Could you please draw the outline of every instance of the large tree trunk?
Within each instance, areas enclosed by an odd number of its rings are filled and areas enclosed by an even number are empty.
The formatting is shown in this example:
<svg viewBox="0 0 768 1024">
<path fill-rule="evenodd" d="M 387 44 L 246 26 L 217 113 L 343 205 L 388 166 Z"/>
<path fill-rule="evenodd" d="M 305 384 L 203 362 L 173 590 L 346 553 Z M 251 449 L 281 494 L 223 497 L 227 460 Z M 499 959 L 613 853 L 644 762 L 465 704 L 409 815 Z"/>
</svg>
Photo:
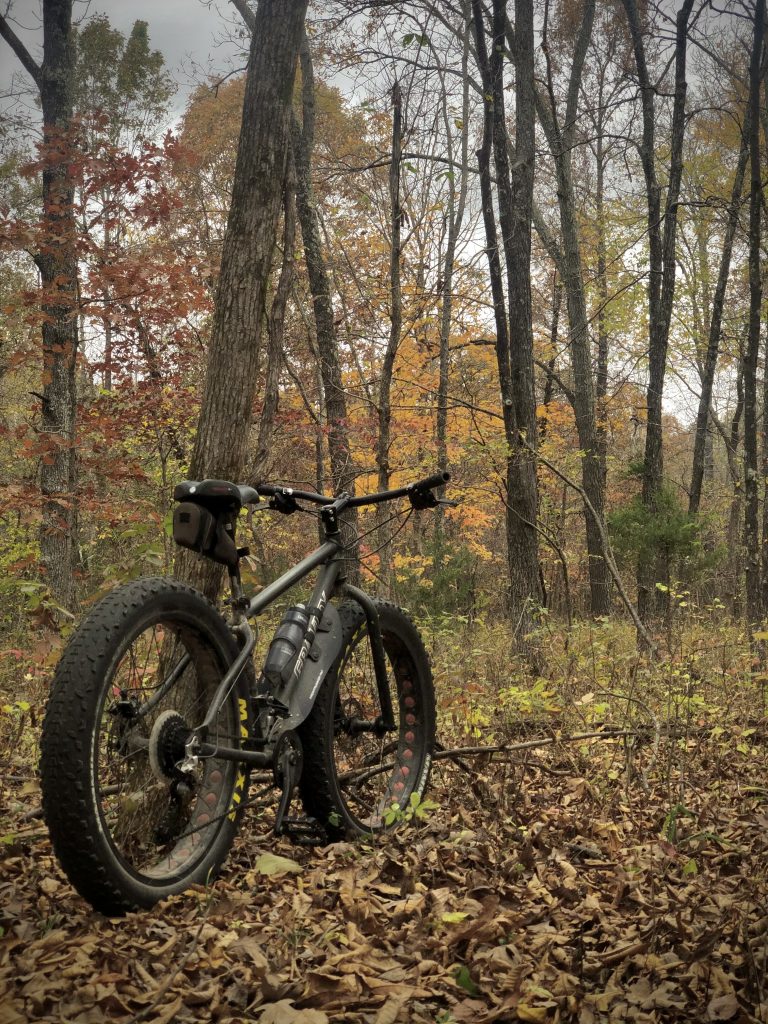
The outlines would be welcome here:
<svg viewBox="0 0 768 1024">
<path fill-rule="evenodd" d="M 67 608 L 74 602 L 72 571 L 75 542 L 77 462 L 74 441 L 76 413 L 76 362 L 78 346 L 78 274 L 75 247 L 74 184 L 70 176 L 66 142 L 55 157 L 62 140 L 68 136 L 72 114 L 72 78 L 74 57 L 71 36 L 71 0 L 46 0 L 43 8 L 44 54 L 42 69 L 41 97 L 46 151 L 46 165 L 43 171 L 43 208 L 46 233 L 52 240 L 36 258 L 43 286 L 43 386 L 42 431 L 52 442 L 41 466 L 43 504 L 40 537 L 41 559 L 45 575 L 54 597 Z"/>
<path fill-rule="evenodd" d="M 237 480 L 244 473 L 256 383 L 267 287 L 279 219 L 290 135 L 290 118 L 295 68 L 308 0 L 260 0 L 252 36 L 231 205 L 224 241 L 202 405 L 190 471 L 192 478 L 215 477 Z M 193 561 L 183 556 L 177 564 L 177 571 L 189 576 L 211 596 L 216 596 L 221 578 L 221 568 L 208 560 Z"/>
<path fill-rule="evenodd" d="M 263 403 L 259 421 L 257 445 L 249 475 L 256 483 L 265 481 L 271 469 L 270 448 L 273 441 L 276 417 L 278 408 L 280 376 L 283 362 L 285 317 L 288 298 L 294 282 L 294 254 L 296 227 L 295 177 L 289 165 L 284 192 L 283 256 L 280 274 L 270 310 L 268 322 L 268 341 Z"/>
<path fill-rule="evenodd" d="M 762 618 L 761 595 L 759 532 L 759 490 L 757 448 L 757 370 L 760 336 L 760 318 L 762 294 L 760 242 L 761 232 L 762 178 L 760 155 L 760 79 L 765 13 L 765 0 L 756 0 L 754 38 L 750 66 L 750 122 L 749 145 L 751 185 L 749 219 L 749 286 L 750 296 L 748 330 L 744 367 L 744 433 L 746 592 L 745 614 L 747 626 L 754 628 Z"/>
<path fill-rule="evenodd" d="M 555 165 L 563 249 L 561 267 L 569 317 L 571 358 L 574 378 L 573 392 L 575 417 L 582 457 L 582 486 L 601 522 L 604 517 L 604 478 L 596 419 L 589 325 L 572 172 L 572 156 L 579 94 L 585 57 L 591 34 L 595 10 L 595 0 L 587 0 L 583 10 L 581 27 L 576 40 L 569 84 L 564 126 L 560 126 L 554 109 L 546 103 L 541 89 L 536 92 L 537 107 Z M 610 574 L 602 553 L 602 541 L 594 516 L 585 510 L 585 518 L 590 586 L 590 611 L 593 616 L 607 616 L 610 611 Z"/>
<path fill-rule="evenodd" d="M 515 189 L 506 188 L 511 182 L 508 165 L 508 138 L 502 130 L 504 114 L 503 70 L 506 0 L 493 0 L 494 46 L 491 64 L 498 64 L 494 78 L 494 152 L 498 163 L 500 224 L 504 236 L 509 300 L 510 353 L 518 429 L 532 448 L 536 446 L 536 404 L 534 387 L 531 288 L 531 250 L 533 191 L 535 159 L 534 56 L 534 24 L 532 0 L 515 0 L 515 19 L 518 41 L 515 81 Z M 510 463 L 511 474 L 507 480 L 508 499 L 520 523 L 513 534 L 510 560 L 520 567 L 511 582 L 511 603 L 513 615 L 523 631 L 532 624 L 534 610 L 545 602 L 538 556 L 538 486 L 535 461 L 526 448 L 517 442 Z"/>
<path fill-rule="evenodd" d="M 294 120 L 293 138 L 297 188 L 297 205 L 313 307 L 324 394 L 328 444 L 333 492 L 355 494 L 355 470 L 349 443 L 347 408 L 338 343 L 336 334 L 329 276 L 326 268 L 311 176 L 311 163 L 314 139 L 315 102 L 313 64 L 307 38 L 304 32 L 300 51 L 302 78 L 302 126 Z M 357 576 L 357 509 L 347 509 L 342 516 L 342 533 L 349 552 L 349 573 Z"/>
<path fill-rule="evenodd" d="M 43 62 L 38 66 L 10 27 L 4 16 L 0 16 L 0 32 L 39 88 L 43 121 L 43 159 L 42 188 L 44 243 L 34 258 L 40 273 L 42 293 L 42 384 L 41 439 L 46 442 L 40 473 L 42 512 L 40 531 L 40 557 L 42 573 L 56 602 L 67 609 L 74 603 L 73 568 L 75 551 L 77 462 L 74 441 L 76 413 L 76 362 L 78 346 L 78 274 L 76 254 L 76 222 L 74 212 L 74 184 L 71 168 L 75 165 L 70 130 L 73 108 L 74 49 L 71 30 L 72 0 L 43 0 Z"/>
<path fill-rule="evenodd" d="M 494 0 L 493 38 L 489 57 L 481 2 L 473 0 L 472 5 L 479 68 L 482 75 L 485 111 L 483 144 L 478 154 L 487 249 L 497 331 L 497 355 L 505 433 L 508 450 L 506 480 L 506 528 L 509 579 L 508 606 L 516 636 L 522 637 L 532 624 L 532 607 L 544 603 L 538 562 L 536 466 L 529 450 L 520 443 L 520 432 L 532 446 L 536 439 L 535 401 L 533 391 L 531 306 L 530 301 L 530 237 L 534 151 L 533 64 L 533 26 L 530 0 L 519 0 L 517 12 L 517 61 L 516 94 L 517 190 L 512 194 L 508 155 L 508 139 L 504 114 L 503 47 L 506 12 L 502 0 Z M 499 200 L 499 219 L 505 249 L 509 314 L 506 318 L 502 274 L 493 208 L 489 159 L 493 149 Z"/>
<path fill-rule="evenodd" d="M 675 288 L 677 207 L 682 171 L 682 153 L 685 123 L 687 28 L 693 0 L 684 0 L 676 18 L 675 82 L 667 194 L 662 218 L 662 188 L 656 173 L 655 86 L 651 83 L 647 67 L 642 28 L 636 0 L 623 0 L 632 39 L 642 103 L 643 130 L 640 151 L 647 191 L 649 255 L 648 311 L 649 315 L 649 378 L 646 396 L 647 418 L 642 491 L 643 504 L 652 514 L 656 514 L 658 497 L 663 481 L 662 404 L 672 307 Z M 669 565 L 656 566 L 654 554 L 638 558 L 637 577 L 638 594 L 637 607 L 643 623 L 650 618 L 653 608 L 655 576 L 668 574 Z"/>
</svg>

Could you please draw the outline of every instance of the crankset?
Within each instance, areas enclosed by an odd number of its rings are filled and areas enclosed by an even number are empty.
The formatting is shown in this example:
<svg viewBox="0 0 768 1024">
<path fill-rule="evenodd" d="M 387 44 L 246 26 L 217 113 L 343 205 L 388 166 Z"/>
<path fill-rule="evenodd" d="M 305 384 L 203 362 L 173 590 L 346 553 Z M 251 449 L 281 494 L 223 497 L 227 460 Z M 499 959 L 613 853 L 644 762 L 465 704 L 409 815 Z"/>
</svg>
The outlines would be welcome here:
<svg viewBox="0 0 768 1024">
<path fill-rule="evenodd" d="M 285 835 L 298 845 L 319 845 L 327 842 L 327 835 L 322 825 L 315 818 L 289 816 L 288 811 L 294 791 L 300 780 L 303 766 L 303 755 L 301 741 L 296 733 L 289 730 L 280 736 L 274 756 L 274 765 L 275 785 L 281 788 L 281 795 L 275 819 L 274 832 L 277 836 Z"/>
</svg>

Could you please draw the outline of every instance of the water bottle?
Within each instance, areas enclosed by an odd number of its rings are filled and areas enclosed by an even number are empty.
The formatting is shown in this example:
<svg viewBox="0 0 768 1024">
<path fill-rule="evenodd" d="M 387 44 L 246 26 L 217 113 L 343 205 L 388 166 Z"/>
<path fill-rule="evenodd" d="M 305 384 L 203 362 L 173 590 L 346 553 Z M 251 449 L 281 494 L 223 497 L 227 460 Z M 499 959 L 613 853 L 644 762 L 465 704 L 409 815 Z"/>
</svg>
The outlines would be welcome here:
<svg viewBox="0 0 768 1024">
<path fill-rule="evenodd" d="M 276 687 L 287 682 L 290 677 L 294 662 L 305 636 L 309 618 L 304 605 L 300 604 L 287 609 L 270 645 L 265 662 L 263 672 L 266 679 L 272 686 Z"/>
</svg>

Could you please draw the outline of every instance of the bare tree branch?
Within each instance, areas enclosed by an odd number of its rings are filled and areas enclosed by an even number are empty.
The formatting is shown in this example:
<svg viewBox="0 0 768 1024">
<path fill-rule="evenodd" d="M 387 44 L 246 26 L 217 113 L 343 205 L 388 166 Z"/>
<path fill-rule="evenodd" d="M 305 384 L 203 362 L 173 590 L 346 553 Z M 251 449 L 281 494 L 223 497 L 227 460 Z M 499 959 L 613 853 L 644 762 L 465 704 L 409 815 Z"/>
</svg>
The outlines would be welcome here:
<svg viewBox="0 0 768 1024">
<path fill-rule="evenodd" d="M 255 15 L 248 5 L 247 0 L 230 0 L 242 18 L 246 26 L 251 33 L 254 31 L 256 22 Z"/>
<path fill-rule="evenodd" d="M 6 41 L 14 52 L 25 69 L 32 78 L 40 91 L 42 88 L 42 71 L 40 67 L 34 60 L 25 46 L 15 33 L 4 16 L 0 15 L 0 34 Z"/>
</svg>

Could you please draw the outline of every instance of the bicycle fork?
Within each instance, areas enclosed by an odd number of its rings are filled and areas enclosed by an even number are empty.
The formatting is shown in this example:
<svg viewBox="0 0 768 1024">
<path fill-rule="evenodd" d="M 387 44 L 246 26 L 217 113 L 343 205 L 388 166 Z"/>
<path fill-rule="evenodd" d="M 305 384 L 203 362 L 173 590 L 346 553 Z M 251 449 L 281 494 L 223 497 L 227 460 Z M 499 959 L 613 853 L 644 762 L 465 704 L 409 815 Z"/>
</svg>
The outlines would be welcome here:
<svg viewBox="0 0 768 1024">
<path fill-rule="evenodd" d="M 386 659 L 377 608 L 375 602 L 359 588 L 347 583 L 344 587 L 345 593 L 361 606 L 365 614 L 381 712 L 376 721 L 369 730 L 379 735 L 394 731 L 396 727 L 387 673 Z"/>
</svg>

